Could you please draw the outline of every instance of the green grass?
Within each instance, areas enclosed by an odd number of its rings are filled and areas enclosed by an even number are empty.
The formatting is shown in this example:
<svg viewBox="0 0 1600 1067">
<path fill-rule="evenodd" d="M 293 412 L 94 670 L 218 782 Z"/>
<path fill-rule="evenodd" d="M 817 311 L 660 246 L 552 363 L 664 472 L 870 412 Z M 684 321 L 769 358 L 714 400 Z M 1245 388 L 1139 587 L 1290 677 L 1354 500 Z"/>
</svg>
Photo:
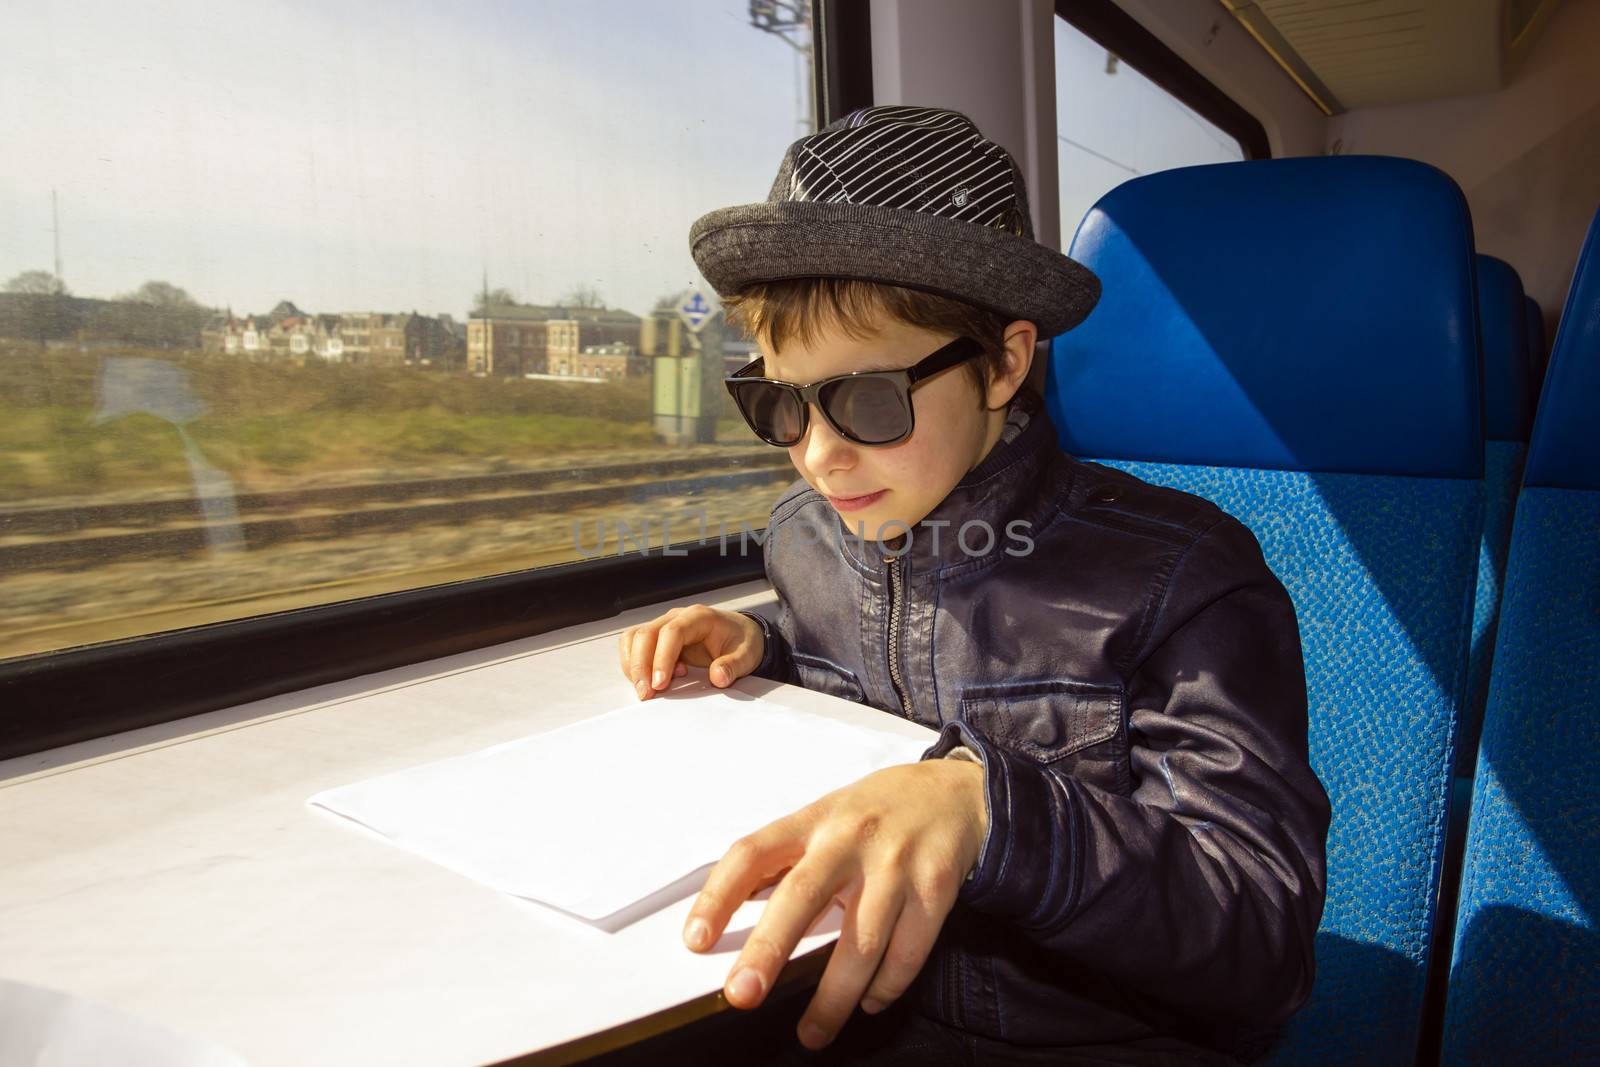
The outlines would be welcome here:
<svg viewBox="0 0 1600 1067">
<path fill-rule="evenodd" d="M 203 416 L 184 427 L 205 461 L 229 474 L 240 488 L 280 481 L 275 476 L 443 465 L 462 460 L 504 460 L 510 465 L 534 457 L 648 447 L 655 441 L 648 423 L 618 424 L 583 416 L 461 416 L 435 412 L 374 414 L 311 412 L 294 415 L 230 420 Z M 20 409 L 0 405 L 0 500 L 136 489 L 187 490 L 192 480 L 180 434 L 173 424 L 149 415 L 131 415 L 96 424 L 85 411 L 64 408 Z"/>
<path fill-rule="evenodd" d="M 530 459 L 652 447 L 649 380 L 594 384 L 492 380 L 409 368 L 253 364 L 231 357 L 147 351 L 45 351 L 34 345 L 0 342 L 0 500 L 128 491 L 187 491 L 193 484 L 179 428 L 165 419 L 142 413 L 97 419 L 97 383 L 104 359 L 127 355 L 176 364 L 200 412 L 182 426 L 206 462 L 230 475 L 239 490 L 275 486 L 302 476 L 415 468 L 419 473 L 461 462 L 513 467 Z M 719 421 L 719 436 L 755 442 L 731 409 Z"/>
</svg>

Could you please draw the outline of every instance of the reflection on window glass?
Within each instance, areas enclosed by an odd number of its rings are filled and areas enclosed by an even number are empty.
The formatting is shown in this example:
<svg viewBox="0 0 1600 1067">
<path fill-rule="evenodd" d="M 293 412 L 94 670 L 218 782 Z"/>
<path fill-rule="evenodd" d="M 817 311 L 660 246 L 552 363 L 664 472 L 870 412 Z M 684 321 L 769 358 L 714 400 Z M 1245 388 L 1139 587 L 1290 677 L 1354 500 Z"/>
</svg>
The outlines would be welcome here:
<svg viewBox="0 0 1600 1067">
<path fill-rule="evenodd" d="M 1245 154 L 1238 142 L 1059 17 L 1055 18 L 1055 44 L 1060 212 L 1064 246 L 1094 202 L 1114 187 L 1135 176 L 1181 166 L 1242 160 Z"/>
<path fill-rule="evenodd" d="M 785 146 L 811 127 L 809 4 L 719 0 L 421 5 L 66 1 L 11 10 L 0 50 L 0 134 L 9 151 L 0 186 L 0 658 L 706 537 L 735 551 L 794 475 L 784 452 L 756 442 L 732 408 L 719 379 L 750 356 L 705 302 L 686 244 L 689 222 L 711 208 L 762 199 Z"/>
</svg>

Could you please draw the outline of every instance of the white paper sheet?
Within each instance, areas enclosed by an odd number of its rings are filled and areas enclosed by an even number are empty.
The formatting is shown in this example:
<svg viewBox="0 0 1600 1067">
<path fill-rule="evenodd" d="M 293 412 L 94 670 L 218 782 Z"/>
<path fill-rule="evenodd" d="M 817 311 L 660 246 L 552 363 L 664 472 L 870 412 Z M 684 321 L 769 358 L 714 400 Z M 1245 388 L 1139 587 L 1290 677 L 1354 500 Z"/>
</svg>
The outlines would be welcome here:
<svg viewBox="0 0 1600 1067">
<path fill-rule="evenodd" d="M 736 839 L 880 768 L 917 761 L 931 742 L 856 727 L 733 691 L 715 691 L 635 703 L 555 730 L 459 757 L 442 760 L 317 794 L 307 802 L 356 821 L 412 852 L 507 893 L 553 907 L 612 931 L 697 890 L 710 868 Z"/>
<path fill-rule="evenodd" d="M 77 1065 L 115 1064 L 119 1067 L 248 1067 L 245 1059 L 214 1044 L 174 1032 L 161 1025 L 72 994 L 12 980 L 0 979 L 0 1067 L 73 1067 Z"/>
</svg>

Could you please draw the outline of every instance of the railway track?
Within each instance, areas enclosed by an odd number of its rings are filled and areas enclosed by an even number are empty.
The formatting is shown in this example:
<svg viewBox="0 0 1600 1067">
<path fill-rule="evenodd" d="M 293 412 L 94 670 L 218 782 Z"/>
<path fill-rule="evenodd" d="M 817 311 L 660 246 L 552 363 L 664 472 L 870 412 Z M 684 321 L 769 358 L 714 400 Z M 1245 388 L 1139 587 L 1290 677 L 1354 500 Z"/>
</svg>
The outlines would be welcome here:
<svg viewBox="0 0 1600 1067">
<path fill-rule="evenodd" d="M 287 492 L 239 494 L 231 499 L 239 520 L 222 527 L 204 522 L 200 501 L 189 498 L 0 510 L 0 573 L 70 568 L 129 559 L 181 557 L 205 550 L 220 533 L 234 544 L 253 549 L 281 543 L 486 519 L 561 514 L 588 508 L 634 504 L 664 496 L 689 496 L 791 480 L 795 474 L 786 457 L 766 451 L 744 450 L 700 457 L 328 487 Z"/>
</svg>

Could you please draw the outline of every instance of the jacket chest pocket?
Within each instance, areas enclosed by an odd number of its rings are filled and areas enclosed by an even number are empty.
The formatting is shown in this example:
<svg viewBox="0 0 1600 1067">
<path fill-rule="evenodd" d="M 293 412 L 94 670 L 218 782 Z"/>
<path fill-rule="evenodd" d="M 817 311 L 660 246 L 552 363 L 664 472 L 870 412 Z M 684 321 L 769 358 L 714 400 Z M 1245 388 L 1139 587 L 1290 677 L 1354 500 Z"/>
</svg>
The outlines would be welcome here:
<svg viewBox="0 0 1600 1067">
<path fill-rule="evenodd" d="M 962 690 L 961 718 L 996 744 L 1051 768 L 1125 796 L 1132 790 L 1123 695 L 1121 688 L 1062 680 L 1051 680 L 972 687 Z"/>
<path fill-rule="evenodd" d="M 799 685 L 806 689 L 838 697 L 858 703 L 865 703 L 865 694 L 856 674 L 828 659 L 801 653 L 791 653 L 791 659 Z"/>
</svg>

